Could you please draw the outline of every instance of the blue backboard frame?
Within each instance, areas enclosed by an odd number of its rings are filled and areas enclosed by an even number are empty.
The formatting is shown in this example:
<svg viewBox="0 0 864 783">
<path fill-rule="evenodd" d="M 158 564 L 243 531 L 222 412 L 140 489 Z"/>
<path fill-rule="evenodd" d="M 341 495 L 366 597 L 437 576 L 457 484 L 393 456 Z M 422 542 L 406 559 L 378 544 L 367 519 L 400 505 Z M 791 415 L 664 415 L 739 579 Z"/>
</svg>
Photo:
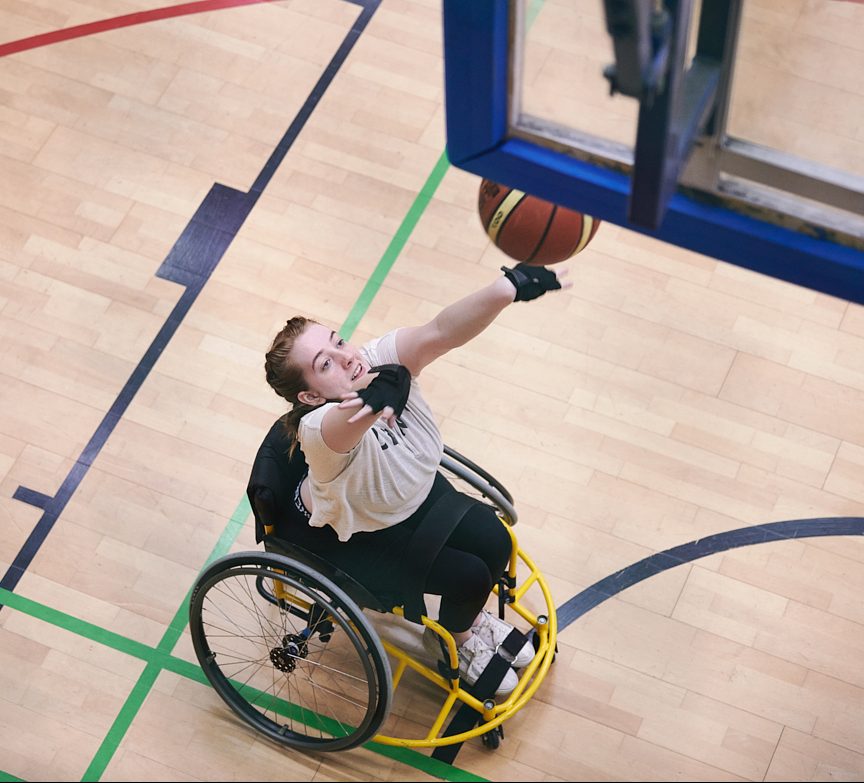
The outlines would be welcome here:
<svg viewBox="0 0 864 783">
<path fill-rule="evenodd" d="M 447 152 L 451 165 L 503 183 L 660 240 L 805 287 L 864 305 L 864 251 L 833 241 L 828 233 L 813 236 L 745 214 L 679 190 L 671 197 L 659 229 L 649 230 L 629 224 L 627 218 L 631 182 L 628 174 L 576 158 L 570 154 L 509 134 L 510 0 L 443 0 Z"/>
</svg>

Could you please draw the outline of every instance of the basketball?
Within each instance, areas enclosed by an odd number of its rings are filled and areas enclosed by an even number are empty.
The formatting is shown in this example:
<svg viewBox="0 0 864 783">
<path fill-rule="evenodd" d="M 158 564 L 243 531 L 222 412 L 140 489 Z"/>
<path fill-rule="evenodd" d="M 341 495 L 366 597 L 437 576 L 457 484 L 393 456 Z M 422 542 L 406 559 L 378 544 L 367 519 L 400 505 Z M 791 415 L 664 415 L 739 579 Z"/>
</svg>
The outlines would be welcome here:
<svg viewBox="0 0 864 783">
<path fill-rule="evenodd" d="M 478 208 L 480 219 L 484 229 L 497 248 L 516 261 L 543 266 L 561 262 L 582 251 L 595 235 L 601 221 L 577 211 L 561 206 L 484 178 L 479 189 Z"/>
</svg>

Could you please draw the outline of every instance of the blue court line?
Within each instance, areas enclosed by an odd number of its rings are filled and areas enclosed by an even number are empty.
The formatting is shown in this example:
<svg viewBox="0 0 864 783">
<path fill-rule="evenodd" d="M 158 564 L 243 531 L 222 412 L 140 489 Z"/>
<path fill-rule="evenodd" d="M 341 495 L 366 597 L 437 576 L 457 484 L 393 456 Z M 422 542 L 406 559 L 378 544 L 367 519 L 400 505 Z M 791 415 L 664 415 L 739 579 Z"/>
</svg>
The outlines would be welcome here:
<svg viewBox="0 0 864 783">
<path fill-rule="evenodd" d="M 158 359 L 178 328 L 274 174 L 379 5 L 381 0 L 347 0 L 362 9 L 296 117 L 276 147 L 247 193 L 215 183 L 157 271 L 157 276 L 179 284 L 186 288 L 172 311 L 54 495 L 50 496 L 22 486 L 15 491 L 14 498 L 42 509 L 43 513 L 0 581 L 0 587 L 13 592 L 29 566 Z"/>
<path fill-rule="evenodd" d="M 635 584 L 661 572 L 706 556 L 735 548 L 757 544 L 823 536 L 864 535 L 864 517 L 827 517 L 784 521 L 757 525 L 716 534 L 651 555 L 595 583 L 564 603 L 557 611 L 559 630 L 563 629 L 597 605 Z"/>
</svg>

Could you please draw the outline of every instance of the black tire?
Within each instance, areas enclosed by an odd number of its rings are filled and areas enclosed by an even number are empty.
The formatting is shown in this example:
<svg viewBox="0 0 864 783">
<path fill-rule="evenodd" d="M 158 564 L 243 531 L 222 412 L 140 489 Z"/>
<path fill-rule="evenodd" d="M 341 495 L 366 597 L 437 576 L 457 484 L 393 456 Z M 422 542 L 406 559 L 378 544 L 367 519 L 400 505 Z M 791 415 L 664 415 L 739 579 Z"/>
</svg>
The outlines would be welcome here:
<svg viewBox="0 0 864 783">
<path fill-rule="evenodd" d="M 260 576 L 256 579 L 256 588 L 261 597 L 274 605 L 278 605 L 278 602 L 270 587 L 264 577 Z"/>
<path fill-rule="evenodd" d="M 242 720 L 272 740 L 285 746 L 308 751 L 337 751 L 356 747 L 374 736 L 387 717 L 392 699 L 392 681 L 388 658 L 375 631 L 356 603 L 331 581 L 302 564 L 274 553 L 242 552 L 220 558 L 205 569 L 195 584 L 190 603 L 190 629 L 194 648 L 203 671 L 219 695 Z M 289 597 L 273 603 L 273 595 L 281 592 L 261 590 L 261 580 L 280 585 Z"/>
<path fill-rule="evenodd" d="M 495 728 L 481 735 L 482 742 L 485 747 L 491 750 L 496 750 L 499 748 L 504 735 L 503 726 L 500 725 Z"/>
</svg>

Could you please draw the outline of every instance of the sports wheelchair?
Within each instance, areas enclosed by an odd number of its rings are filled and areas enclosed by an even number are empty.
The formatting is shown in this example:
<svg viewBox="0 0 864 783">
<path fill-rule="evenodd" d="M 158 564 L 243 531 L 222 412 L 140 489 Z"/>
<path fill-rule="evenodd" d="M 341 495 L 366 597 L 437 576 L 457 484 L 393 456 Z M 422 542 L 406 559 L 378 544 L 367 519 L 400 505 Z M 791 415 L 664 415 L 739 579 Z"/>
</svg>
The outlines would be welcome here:
<svg viewBox="0 0 864 783">
<path fill-rule="evenodd" d="M 557 632 L 556 611 L 543 576 L 519 547 L 512 529 L 517 520 L 512 496 L 495 478 L 447 446 L 439 469 L 457 489 L 491 505 L 511 535 L 512 549 L 509 568 L 495 588 L 499 615 L 525 631 L 517 638 L 520 647 L 529 636 L 537 654 L 519 673 L 518 686 L 499 703 L 493 695 L 508 664 L 498 654 L 473 686 L 459 679 L 456 645 L 449 632 L 425 614 L 425 603 L 396 605 L 385 596 L 377 595 L 303 545 L 303 531 L 286 530 L 279 524 L 305 466 L 299 447 L 290 458 L 281 421 L 275 422 L 257 452 L 247 490 L 256 522 L 256 538 L 265 551 L 242 551 L 223 556 L 204 568 L 193 587 L 189 611 L 190 632 L 197 659 L 216 692 L 242 720 L 277 744 L 304 751 L 335 751 L 353 748 L 369 740 L 388 745 L 431 749 L 433 757 L 451 764 L 463 742 L 479 737 L 486 748 L 497 749 L 503 736 L 503 723 L 523 708 L 543 681 L 555 656 Z M 420 641 L 425 626 L 439 636 L 443 660 L 432 660 Z M 419 676 L 403 702 L 400 687 L 410 671 Z"/>
</svg>

